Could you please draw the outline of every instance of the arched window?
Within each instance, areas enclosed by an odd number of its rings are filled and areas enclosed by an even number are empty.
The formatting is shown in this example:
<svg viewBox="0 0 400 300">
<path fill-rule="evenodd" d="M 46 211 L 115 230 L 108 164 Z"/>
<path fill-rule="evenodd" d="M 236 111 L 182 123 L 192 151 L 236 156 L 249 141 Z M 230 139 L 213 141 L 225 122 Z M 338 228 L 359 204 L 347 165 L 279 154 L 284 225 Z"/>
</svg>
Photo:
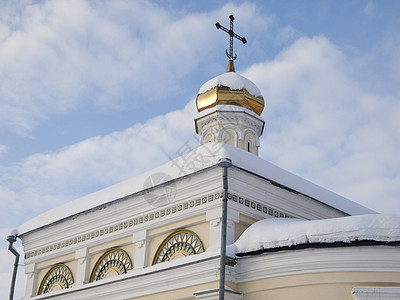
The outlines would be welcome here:
<svg viewBox="0 0 400 300">
<path fill-rule="evenodd" d="M 207 134 L 205 141 L 206 142 L 213 142 L 214 140 L 214 138 L 212 134 Z"/>
<path fill-rule="evenodd" d="M 71 270 L 64 264 L 59 264 L 54 266 L 47 272 L 42 281 L 39 287 L 38 294 L 39 295 L 63 289 L 70 288 L 74 282 Z"/>
<path fill-rule="evenodd" d="M 128 254 L 124 250 L 120 249 L 111 249 L 103 254 L 98 260 L 94 268 L 90 277 L 90 282 L 97 281 L 105 278 L 114 276 L 126 273 L 129 270 L 133 268 L 131 260 Z"/>
<path fill-rule="evenodd" d="M 248 132 L 245 136 L 245 149 L 246 151 L 251 153 L 255 153 L 254 148 L 255 148 L 255 144 L 253 135 L 249 133 Z"/>
<path fill-rule="evenodd" d="M 153 265 L 159 263 L 167 261 L 181 257 L 188 256 L 204 252 L 204 248 L 202 243 L 199 237 L 193 232 L 186 230 L 178 230 L 165 238 L 159 247 L 154 257 L 153 261 Z"/>
</svg>

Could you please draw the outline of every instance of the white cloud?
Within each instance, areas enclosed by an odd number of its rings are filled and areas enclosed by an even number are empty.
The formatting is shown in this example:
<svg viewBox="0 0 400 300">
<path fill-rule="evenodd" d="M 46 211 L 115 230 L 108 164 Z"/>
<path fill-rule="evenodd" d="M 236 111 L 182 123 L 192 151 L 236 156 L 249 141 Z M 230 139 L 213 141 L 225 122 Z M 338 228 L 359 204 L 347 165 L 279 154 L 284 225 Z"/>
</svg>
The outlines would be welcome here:
<svg viewBox="0 0 400 300">
<path fill-rule="evenodd" d="M 184 109 L 171 112 L 149 120 L 143 124 L 137 124 L 132 127 L 120 132 L 115 132 L 105 136 L 94 137 L 52 153 L 32 155 L 23 161 L 8 168 L 1 169 L 3 179 L 0 186 L 0 202 L 3 208 L 1 215 L 3 222 L 10 225 L 18 226 L 26 219 L 67 201 L 101 188 L 134 176 L 168 161 L 185 141 L 189 140 L 193 148 L 197 146 L 197 141 L 193 138 L 194 130 L 193 117 L 195 109 L 195 105 L 192 100 Z"/>
<path fill-rule="evenodd" d="M 324 37 L 316 37 L 311 39 L 301 38 L 290 47 L 278 55 L 274 61 L 255 65 L 246 72 L 246 76 L 254 80 L 263 93 L 267 103 L 264 115 L 268 124 L 262 144 L 264 156 L 281 166 L 367 206 L 382 212 L 394 212 L 400 178 L 398 173 L 400 162 L 397 158 L 400 146 L 400 133 L 398 129 L 398 116 L 400 112 L 400 104 L 397 98 L 391 96 L 372 94 L 366 84 L 353 78 L 352 61 L 342 53 Z"/>
<path fill-rule="evenodd" d="M 368 1 L 365 6 L 363 11 L 366 15 L 370 16 L 374 15 L 375 11 L 375 9 L 374 5 L 372 1 Z"/>
<path fill-rule="evenodd" d="M 382 48 L 384 49 L 379 49 L 382 56 L 387 57 L 386 61 L 384 63 L 384 70 L 385 74 L 388 78 L 387 80 L 393 83 L 392 88 L 394 89 L 389 91 L 399 96 L 400 92 L 398 88 L 400 84 L 400 57 L 399 53 L 400 43 L 400 34 L 396 31 L 397 32 L 386 35 L 382 43 Z M 384 75 L 382 73 L 382 78 Z"/>
<path fill-rule="evenodd" d="M 5 145 L 0 144 L 0 159 L 9 149 L 9 147 Z"/>
<path fill-rule="evenodd" d="M 127 105 L 132 106 L 179 93 L 183 87 L 181 81 L 198 66 L 201 57 L 205 60 L 212 55 L 214 49 L 220 42 L 214 26 L 204 26 L 204 24 L 212 24 L 222 15 L 226 16 L 228 10 L 238 13 L 245 24 L 260 26 L 263 22 L 254 5 L 245 4 L 238 6 L 230 4 L 210 13 L 187 14 L 180 16 L 146 1 L 125 1 L 119 0 L 94 4 L 85 0 L 48 0 L 23 5 L 16 2 L 15 7 L 7 6 L 12 16 L 0 18 L 0 125 L 5 126 L 13 131 L 26 134 L 49 116 L 67 113 L 87 103 L 95 107 L 117 109 Z"/>
<path fill-rule="evenodd" d="M 298 33 L 294 28 L 288 25 L 284 27 L 280 29 L 279 29 L 277 34 L 276 39 L 279 44 L 285 44 L 290 41 L 294 41 L 293 40 Z"/>
</svg>

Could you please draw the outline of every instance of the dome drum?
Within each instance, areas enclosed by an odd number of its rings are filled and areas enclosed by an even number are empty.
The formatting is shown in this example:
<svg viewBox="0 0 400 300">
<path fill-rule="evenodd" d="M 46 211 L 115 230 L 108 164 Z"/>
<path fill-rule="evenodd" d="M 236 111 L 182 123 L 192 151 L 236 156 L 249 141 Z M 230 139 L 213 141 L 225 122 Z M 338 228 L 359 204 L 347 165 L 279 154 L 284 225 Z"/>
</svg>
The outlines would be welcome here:
<svg viewBox="0 0 400 300">
<path fill-rule="evenodd" d="M 263 131 L 265 122 L 261 117 L 248 109 L 231 105 L 223 105 L 210 108 L 207 112 L 201 113 L 195 119 L 196 132 L 199 134 L 199 140 L 200 146 L 209 142 L 217 142 L 237 147 L 253 154 L 258 155 L 258 149 L 260 145 L 259 139 Z"/>
</svg>

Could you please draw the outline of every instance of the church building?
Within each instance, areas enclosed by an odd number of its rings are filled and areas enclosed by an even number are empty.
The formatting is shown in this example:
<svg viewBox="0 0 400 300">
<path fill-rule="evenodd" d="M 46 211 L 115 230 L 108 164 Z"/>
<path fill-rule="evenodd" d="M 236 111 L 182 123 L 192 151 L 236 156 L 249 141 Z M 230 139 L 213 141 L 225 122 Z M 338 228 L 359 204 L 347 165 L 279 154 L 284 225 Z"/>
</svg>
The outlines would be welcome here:
<svg viewBox="0 0 400 300">
<path fill-rule="evenodd" d="M 17 236 L 22 240 L 27 281 L 25 299 L 181 299 L 219 299 L 218 288 L 220 275 L 222 214 L 224 192 L 223 169 L 218 164 L 221 159 L 229 159 L 228 177 L 226 241 L 227 245 L 226 272 L 224 292 L 225 299 L 253 300 L 258 299 L 400 299 L 400 217 L 382 215 L 286 171 L 260 158 L 260 137 L 266 128 L 261 114 L 264 108 L 264 98 L 254 83 L 235 72 L 232 55 L 226 72 L 208 81 L 200 88 L 196 101 L 198 112 L 194 120 L 195 130 L 199 138 L 199 147 L 191 150 L 185 143 L 180 149 L 181 156 L 145 173 L 83 197 L 44 213 L 20 226 Z"/>
</svg>

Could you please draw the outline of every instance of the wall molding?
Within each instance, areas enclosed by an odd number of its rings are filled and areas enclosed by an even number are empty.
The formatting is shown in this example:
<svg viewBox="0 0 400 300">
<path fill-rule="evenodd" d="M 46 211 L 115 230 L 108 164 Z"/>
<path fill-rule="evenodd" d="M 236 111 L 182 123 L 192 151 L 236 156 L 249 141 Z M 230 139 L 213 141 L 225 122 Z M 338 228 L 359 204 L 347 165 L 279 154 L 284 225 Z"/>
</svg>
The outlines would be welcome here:
<svg viewBox="0 0 400 300">
<path fill-rule="evenodd" d="M 223 191 L 213 193 L 204 195 L 200 197 L 160 208 L 154 210 L 126 220 L 83 233 L 67 239 L 38 248 L 29 251 L 25 253 L 25 260 L 29 260 L 42 255 L 67 249 L 75 245 L 84 244 L 90 241 L 99 239 L 117 233 L 129 233 L 133 228 L 141 226 L 145 224 L 152 224 L 171 215 L 181 215 L 198 207 L 213 203 L 223 197 Z M 254 200 L 248 199 L 236 194 L 228 193 L 228 198 L 234 206 L 245 208 L 260 215 L 264 215 L 268 217 L 283 218 L 291 218 L 294 217 L 277 209 Z"/>
</svg>

